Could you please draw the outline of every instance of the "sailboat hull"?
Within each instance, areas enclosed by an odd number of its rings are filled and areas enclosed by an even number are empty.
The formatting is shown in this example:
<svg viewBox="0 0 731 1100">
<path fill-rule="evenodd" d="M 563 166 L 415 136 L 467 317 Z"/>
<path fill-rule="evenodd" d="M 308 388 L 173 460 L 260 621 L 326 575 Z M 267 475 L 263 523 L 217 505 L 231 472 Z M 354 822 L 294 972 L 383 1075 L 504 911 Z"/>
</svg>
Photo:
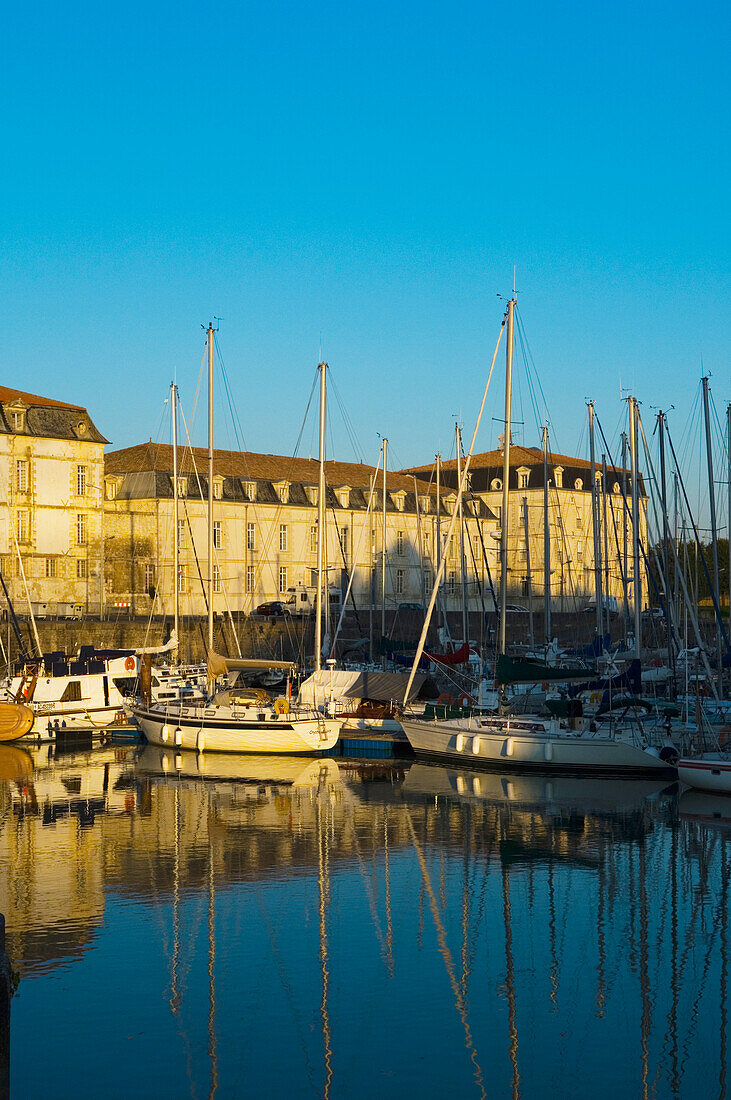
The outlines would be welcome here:
<svg viewBox="0 0 731 1100">
<path fill-rule="evenodd" d="M 708 753 L 695 758 L 681 759 L 678 763 L 678 778 L 689 786 L 703 790 L 726 794 L 731 794 L 731 758 L 728 754 L 714 753 Z"/>
<path fill-rule="evenodd" d="M 503 722 L 496 720 L 488 724 L 477 719 L 448 722 L 416 720 L 404 716 L 402 724 L 411 745 L 417 755 L 457 763 L 470 767 L 497 767 L 506 769 L 627 775 L 651 775 L 677 778 L 676 770 L 654 752 L 623 738 L 555 728 L 550 721 L 543 724 L 511 719 Z"/>
<path fill-rule="evenodd" d="M 202 751 L 229 753 L 286 754 L 324 753 L 337 743 L 342 719 L 326 719 L 313 712 L 305 718 L 295 714 L 279 715 L 270 708 L 263 708 L 261 720 L 256 713 L 249 717 L 236 715 L 232 707 L 170 707 L 139 709 L 135 715 L 147 741 L 154 745 Z"/>
</svg>

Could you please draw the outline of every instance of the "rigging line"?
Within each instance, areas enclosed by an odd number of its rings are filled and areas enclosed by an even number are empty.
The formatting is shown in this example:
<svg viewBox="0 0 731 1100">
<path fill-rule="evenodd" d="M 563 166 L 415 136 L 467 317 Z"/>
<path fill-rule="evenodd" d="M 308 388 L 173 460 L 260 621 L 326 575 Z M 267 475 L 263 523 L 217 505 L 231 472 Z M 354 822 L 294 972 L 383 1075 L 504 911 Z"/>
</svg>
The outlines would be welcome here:
<svg viewBox="0 0 731 1100">
<path fill-rule="evenodd" d="M 528 387 L 535 418 L 537 432 L 540 434 L 541 422 L 542 418 L 535 390 L 534 376 L 535 372 L 531 371 L 531 367 L 526 352 L 523 328 L 518 320 L 517 330 L 518 336 L 518 340 L 523 359 Z M 547 407 L 546 410 L 546 418 L 549 419 Z"/>
<path fill-rule="evenodd" d="M 684 483 L 678 464 L 670 433 L 669 426 L 666 425 L 666 433 L 671 451 L 678 475 L 678 482 L 681 488 L 698 549 L 697 557 L 700 557 L 704 572 L 709 588 L 718 624 L 728 652 L 731 645 L 715 595 L 715 591 L 707 565 L 701 551 L 701 544 L 697 527 L 695 523 L 687 496 Z"/>
<path fill-rule="evenodd" d="M 331 372 L 330 377 L 330 388 L 334 392 L 343 420 L 348 435 L 356 458 L 361 464 L 364 462 L 363 451 L 358 440 L 354 425 L 350 416 L 347 411 L 342 397 Z"/>
<path fill-rule="evenodd" d="M 543 404 L 544 409 L 550 426 L 552 425 L 548 403 L 542 385 L 539 372 L 530 346 L 520 310 L 517 304 L 515 310 L 518 326 L 522 334 L 522 338 L 525 342 L 525 345 L 528 352 L 530 363 L 532 367 Z"/>
<path fill-rule="evenodd" d="M 232 394 L 227 370 L 224 361 L 218 338 L 217 330 L 214 330 L 214 346 L 219 363 L 225 391 L 228 398 L 229 406 L 235 437 L 240 449 L 247 449 L 243 429 Z"/>
<path fill-rule="evenodd" d="M 376 489 L 377 480 L 383 453 L 381 449 L 371 482 L 371 486 L 367 504 L 365 520 L 362 525 L 356 549 L 353 557 L 354 567 L 349 577 L 347 589 L 342 604 L 338 621 L 333 639 L 333 651 L 337 641 L 344 617 L 347 601 L 355 576 L 355 563 L 359 560 L 365 537 L 370 537 L 370 525 L 367 520 L 370 514 L 372 519 L 371 509 Z"/>
</svg>

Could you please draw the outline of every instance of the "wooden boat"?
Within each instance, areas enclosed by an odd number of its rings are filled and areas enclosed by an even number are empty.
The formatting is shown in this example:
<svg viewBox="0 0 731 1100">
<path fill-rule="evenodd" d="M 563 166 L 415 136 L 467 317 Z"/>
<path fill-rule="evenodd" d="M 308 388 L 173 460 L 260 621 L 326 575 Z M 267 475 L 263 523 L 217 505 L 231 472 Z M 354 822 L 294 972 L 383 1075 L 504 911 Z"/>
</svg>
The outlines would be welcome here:
<svg viewBox="0 0 731 1100">
<path fill-rule="evenodd" d="M 7 701 L 9 702 L 0 702 L 0 742 L 12 742 L 28 734 L 32 728 L 35 720 L 35 714 L 31 707 L 21 702 Z"/>
</svg>

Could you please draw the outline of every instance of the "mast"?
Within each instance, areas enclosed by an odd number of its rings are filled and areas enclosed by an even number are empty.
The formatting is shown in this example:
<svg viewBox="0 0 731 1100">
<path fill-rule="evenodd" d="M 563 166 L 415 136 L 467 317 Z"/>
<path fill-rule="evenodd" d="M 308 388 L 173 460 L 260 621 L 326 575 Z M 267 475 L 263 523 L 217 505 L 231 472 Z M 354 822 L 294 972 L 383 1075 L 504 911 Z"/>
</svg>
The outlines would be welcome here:
<svg viewBox="0 0 731 1100">
<path fill-rule="evenodd" d="M 665 611 L 668 628 L 668 649 L 671 671 L 671 683 L 675 685 L 675 655 L 673 643 L 673 638 L 676 618 L 674 600 L 670 585 L 670 554 L 669 550 L 670 532 L 668 509 L 665 453 L 665 414 L 661 409 L 657 416 L 659 443 L 660 475 L 661 505 L 663 520 L 663 565 L 665 580 Z"/>
<path fill-rule="evenodd" d="M 504 430 L 503 490 L 502 501 L 500 558 L 501 564 L 500 591 L 500 623 L 498 652 L 502 655 L 506 653 L 507 564 L 509 486 L 510 466 L 511 416 L 513 339 L 515 297 L 508 302 L 507 328 Z"/>
<path fill-rule="evenodd" d="M 727 525 L 729 564 L 728 580 L 729 588 L 728 594 L 729 596 L 729 624 L 731 627 L 731 402 L 727 407 L 727 434 L 728 456 L 728 469 L 727 473 L 728 487 L 728 512 Z"/>
<path fill-rule="evenodd" d="M 383 496 L 382 519 L 382 552 L 381 601 L 382 605 L 381 614 L 381 639 L 385 638 L 386 634 L 386 560 L 387 556 L 386 539 L 386 510 L 387 488 L 387 453 L 388 439 L 384 437 L 383 442 Z M 383 657 L 383 665 L 385 669 L 386 659 L 384 650 Z"/>
<path fill-rule="evenodd" d="M 719 573 L 715 496 L 709 404 L 708 387 L 708 376 L 702 378 L 706 444 L 711 532 L 714 572 L 713 581 L 716 607 L 720 616 Z M 723 660 L 720 622 L 716 622 L 716 634 L 719 694 L 723 693 Z"/>
<path fill-rule="evenodd" d="M 601 548 L 599 526 L 598 501 L 596 471 L 594 433 L 594 402 L 590 401 L 586 403 L 589 411 L 590 470 L 591 484 L 591 498 L 595 588 L 596 616 L 596 628 L 597 634 L 600 638 L 603 633 L 602 579 Z"/>
<path fill-rule="evenodd" d="M 213 607 L 213 560 L 214 556 L 213 535 L 213 446 L 214 414 L 213 399 L 214 329 L 210 322 L 207 331 L 208 361 L 208 584 L 207 588 L 208 616 L 208 647 L 209 653 L 213 651 L 214 630 Z"/>
<path fill-rule="evenodd" d="M 543 427 L 543 455 L 544 477 L 543 512 L 544 540 L 544 629 L 546 646 L 551 645 L 551 548 L 549 518 L 548 448 L 548 425 Z"/>
<path fill-rule="evenodd" d="M 175 383 L 171 381 L 172 425 L 173 465 L 174 535 L 174 577 L 173 581 L 174 595 L 174 627 L 176 638 L 180 638 L 179 631 L 179 535 L 178 522 L 179 500 L 178 464 L 177 425 L 177 410 L 178 388 Z"/>
<path fill-rule="evenodd" d="M 608 481 L 606 455 L 602 453 L 602 516 L 603 538 L 604 581 L 603 592 L 606 604 L 605 611 L 605 620 L 607 632 L 609 632 L 609 605 L 610 583 L 610 569 L 608 539 L 609 541 L 607 506 L 607 489 Z"/>
<path fill-rule="evenodd" d="M 628 442 L 627 435 L 624 431 L 621 435 L 622 457 L 622 492 L 623 506 L 622 510 L 623 524 L 623 612 L 624 636 L 626 640 L 629 617 L 628 586 L 628 557 L 627 553 L 628 535 L 627 520 L 628 516 L 627 495 L 627 456 Z"/>
<path fill-rule="evenodd" d="M 459 501 L 460 555 L 461 578 L 462 614 L 462 633 L 463 643 L 469 640 L 469 633 L 467 603 L 466 570 L 464 539 L 463 499 L 460 494 Z M 458 485 L 461 485 L 461 435 L 460 426 L 456 422 L 456 449 L 457 477 Z"/>
<path fill-rule="evenodd" d="M 319 432 L 319 476 L 318 499 L 317 576 L 315 637 L 315 671 L 319 672 L 321 668 L 323 584 L 325 528 L 325 431 L 326 409 L 326 376 L 327 364 L 322 362 L 317 366 L 320 373 L 320 409 Z"/>
<path fill-rule="evenodd" d="M 631 489 L 632 501 L 632 534 L 633 568 L 634 624 L 635 657 L 639 659 L 641 655 L 642 639 L 641 602 L 642 598 L 640 572 L 639 533 L 639 495 L 638 472 L 637 435 L 637 414 L 636 399 L 632 396 L 628 398 L 629 404 L 630 428 Z"/>
<path fill-rule="evenodd" d="M 441 466 L 441 456 L 438 452 L 435 456 L 436 466 L 436 530 L 435 559 L 435 583 L 441 557 L 441 493 L 440 488 Z M 440 611 L 440 601 L 437 601 L 437 624 L 439 627 Z"/>
</svg>

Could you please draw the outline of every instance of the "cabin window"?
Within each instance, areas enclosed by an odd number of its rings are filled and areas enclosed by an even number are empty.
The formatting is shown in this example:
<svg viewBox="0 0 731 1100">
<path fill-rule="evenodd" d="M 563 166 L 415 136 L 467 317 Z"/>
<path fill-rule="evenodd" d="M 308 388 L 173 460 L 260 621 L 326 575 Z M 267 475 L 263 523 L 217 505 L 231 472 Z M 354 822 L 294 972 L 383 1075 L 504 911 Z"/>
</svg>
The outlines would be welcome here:
<svg viewBox="0 0 731 1100">
<path fill-rule="evenodd" d="M 25 459 L 16 459 L 16 489 L 18 493 L 23 494 L 28 493 L 28 461 Z"/>
<path fill-rule="evenodd" d="M 82 697 L 81 690 L 81 681 L 70 681 L 66 686 L 60 699 L 61 702 L 76 702 L 80 701 Z"/>
<path fill-rule="evenodd" d="M 222 521 L 213 521 L 213 545 L 215 549 L 220 550 L 223 546 L 223 525 Z"/>
<path fill-rule="evenodd" d="M 87 467 L 84 465 L 77 465 L 76 472 L 76 495 L 82 497 L 87 495 Z"/>
<path fill-rule="evenodd" d="M 86 559 L 77 559 L 76 566 L 76 571 L 77 579 L 87 579 L 87 563 Z"/>
<path fill-rule="evenodd" d="M 279 566 L 279 594 L 286 593 L 288 585 L 287 584 L 287 579 L 288 571 L 286 566 Z"/>
</svg>

